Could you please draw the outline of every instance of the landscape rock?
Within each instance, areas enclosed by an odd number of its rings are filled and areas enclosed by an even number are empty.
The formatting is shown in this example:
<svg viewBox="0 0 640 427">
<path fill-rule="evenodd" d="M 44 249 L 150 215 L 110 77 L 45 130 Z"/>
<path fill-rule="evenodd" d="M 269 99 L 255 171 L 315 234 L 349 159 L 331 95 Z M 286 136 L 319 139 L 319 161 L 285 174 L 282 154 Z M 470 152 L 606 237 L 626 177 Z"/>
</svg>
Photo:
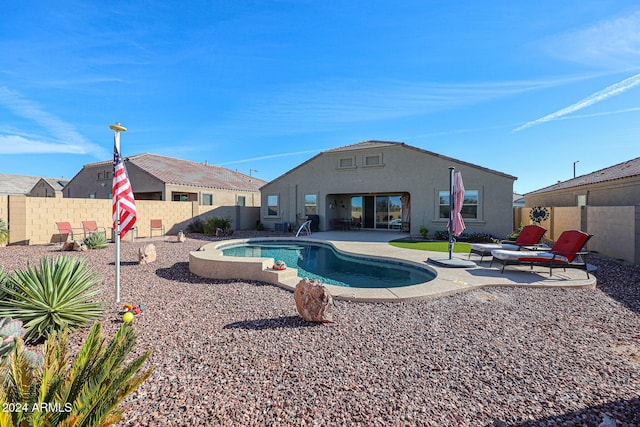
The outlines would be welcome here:
<svg viewBox="0 0 640 427">
<path fill-rule="evenodd" d="M 154 244 L 149 244 L 142 248 L 139 249 L 139 263 L 142 265 L 148 264 L 155 261 L 157 257 L 156 252 L 156 248 Z"/>
<path fill-rule="evenodd" d="M 298 312 L 303 319 L 310 322 L 333 322 L 333 299 L 326 287 L 320 281 L 303 278 L 297 285 L 294 292 L 294 298 Z"/>
<path fill-rule="evenodd" d="M 68 241 L 63 243 L 61 250 L 62 251 L 80 251 L 84 252 L 87 251 L 87 247 L 83 243 L 79 241 L 74 240 L 72 241 Z"/>
</svg>

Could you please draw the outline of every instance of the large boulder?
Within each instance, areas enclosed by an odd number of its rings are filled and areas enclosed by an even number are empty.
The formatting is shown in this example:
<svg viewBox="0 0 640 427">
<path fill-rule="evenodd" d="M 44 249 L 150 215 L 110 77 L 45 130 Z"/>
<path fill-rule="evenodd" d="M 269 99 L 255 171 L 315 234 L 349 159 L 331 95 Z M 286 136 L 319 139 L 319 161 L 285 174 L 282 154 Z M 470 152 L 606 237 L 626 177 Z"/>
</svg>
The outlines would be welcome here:
<svg viewBox="0 0 640 427">
<path fill-rule="evenodd" d="M 333 298 L 327 289 L 320 281 L 303 278 L 297 285 L 294 292 L 294 298 L 298 312 L 303 319 L 310 322 L 333 322 Z"/>
<path fill-rule="evenodd" d="M 148 264 L 152 262 L 156 261 L 156 250 L 155 245 L 151 244 L 147 244 L 144 248 L 139 248 L 139 262 L 141 265 Z"/>
</svg>

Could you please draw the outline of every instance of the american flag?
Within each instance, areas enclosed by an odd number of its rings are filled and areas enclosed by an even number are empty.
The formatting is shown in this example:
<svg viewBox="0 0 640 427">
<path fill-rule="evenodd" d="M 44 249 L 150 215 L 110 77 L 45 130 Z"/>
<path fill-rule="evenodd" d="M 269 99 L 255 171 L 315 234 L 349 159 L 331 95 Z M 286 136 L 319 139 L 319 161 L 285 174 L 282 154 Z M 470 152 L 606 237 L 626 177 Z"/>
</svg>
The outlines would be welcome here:
<svg viewBox="0 0 640 427">
<path fill-rule="evenodd" d="M 114 141 L 114 164 L 112 194 L 112 206 L 113 228 L 116 230 L 118 215 L 120 220 L 120 240 L 133 227 L 136 221 L 136 208 L 133 194 L 128 176 L 119 148 L 119 132 L 115 132 Z M 119 201 L 119 213 L 117 212 L 118 208 Z"/>
</svg>

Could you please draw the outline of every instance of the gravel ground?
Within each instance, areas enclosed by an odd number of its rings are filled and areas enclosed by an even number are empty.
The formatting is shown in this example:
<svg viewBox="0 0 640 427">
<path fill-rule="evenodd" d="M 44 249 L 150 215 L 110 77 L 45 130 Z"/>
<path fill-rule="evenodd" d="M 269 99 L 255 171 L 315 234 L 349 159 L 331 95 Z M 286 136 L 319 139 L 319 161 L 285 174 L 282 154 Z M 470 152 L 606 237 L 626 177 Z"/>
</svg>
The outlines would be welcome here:
<svg viewBox="0 0 640 427">
<path fill-rule="evenodd" d="M 120 426 L 297 425 L 551 426 L 598 426 L 606 413 L 620 426 L 640 426 L 640 267 L 596 256 L 590 261 L 598 266 L 598 290 L 488 288 L 433 300 L 384 304 L 336 302 L 334 324 L 309 324 L 298 317 L 291 292 L 260 283 L 204 280 L 188 272 L 188 253 L 206 242 L 191 238 L 180 244 L 171 236 L 166 242 L 155 240 L 159 260 L 149 265 L 137 265 L 137 250 L 149 242 L 121 243 L 121 302 L 144 303 L 146 309 L 134 322 L 138 337 L 136 351 L 153 350 L 148 365 L 155 369 L 151 377 L 126 400 L 126 410 Z M 110 337 L 120 325 L 120 304 L 114 303 L 114 248 L 65 254 L 84 257 L 101 278 L 106 306 L 104 329 Z M 61 255 L 53 246 L 11 247 L 0 249 L 0 266 L 8 271 L 44 256 Z M 86 334 L 87 328 L 74 332 L 78 344 Z"/>
</svg>

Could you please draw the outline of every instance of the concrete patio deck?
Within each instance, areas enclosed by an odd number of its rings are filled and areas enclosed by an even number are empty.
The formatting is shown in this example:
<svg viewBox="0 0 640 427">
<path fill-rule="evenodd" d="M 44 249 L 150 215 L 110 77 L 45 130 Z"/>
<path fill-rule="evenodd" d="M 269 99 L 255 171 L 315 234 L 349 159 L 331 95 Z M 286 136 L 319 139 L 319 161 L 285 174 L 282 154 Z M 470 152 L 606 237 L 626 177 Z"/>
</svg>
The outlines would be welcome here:
<svg viewBox="0 0 640 427">
<path fill-rule="evenodd" d="M 485 261 L 471 268 L 446 268 L 426 262 L 430 258 L 441 258 L 449 255 L 445 253 L 414 250 L 394 247 L 389 245 L 389 241 L 406 237 L 407 233 L 360 230 L 362 231 L 341 231 L 319 232 L 297 239 L 323 242 L 332 244 L 336 249 L 349 254 L 378 258 L 386 258 L 400 260 L 427 268 L 436 273 L 436 278 L 432 281 L 412 286 L 392 288 L 349 288 L 327 285 L 334 298 L 344 300 L 378 302 L 433 298 L 489 286 L 508 286 L 562 288 L 596 288 L 596 279 L 591 273 L 588 279 L 585 271 L 573 269 L 554 269 L 553 276 L 549 277 L 549 269 L 542 267 L 509 266 L 501 274 L 501 266 L 495 265 L 489 269 L 490 258 L 485 257 Z M 191 252 L 190 257 L 190 267 L 191 271 L 204 277 L 217 278 L 232 278 L 235 268 L 228 264 L 243 264 L 242 271 L 247 274 L 247 258 L 224 257 L 213 247 L 231 243 L 231 240 L 207 245 L 212 246 L 210 250 Z M 255 276 L 240 278 L 264 280 L 293 291 L 300 278 L 271 270 L 268 266 L 271 261 L 260 264 Z M 468 254 L 459 254 L 454 253 L 453 257 L 467 259 Z M 472 254 L 471 261 L 478 261 L 479 257 L 474 259 Z M 285 239 L 281 237 L 274 240 Z"/>
</svg>

